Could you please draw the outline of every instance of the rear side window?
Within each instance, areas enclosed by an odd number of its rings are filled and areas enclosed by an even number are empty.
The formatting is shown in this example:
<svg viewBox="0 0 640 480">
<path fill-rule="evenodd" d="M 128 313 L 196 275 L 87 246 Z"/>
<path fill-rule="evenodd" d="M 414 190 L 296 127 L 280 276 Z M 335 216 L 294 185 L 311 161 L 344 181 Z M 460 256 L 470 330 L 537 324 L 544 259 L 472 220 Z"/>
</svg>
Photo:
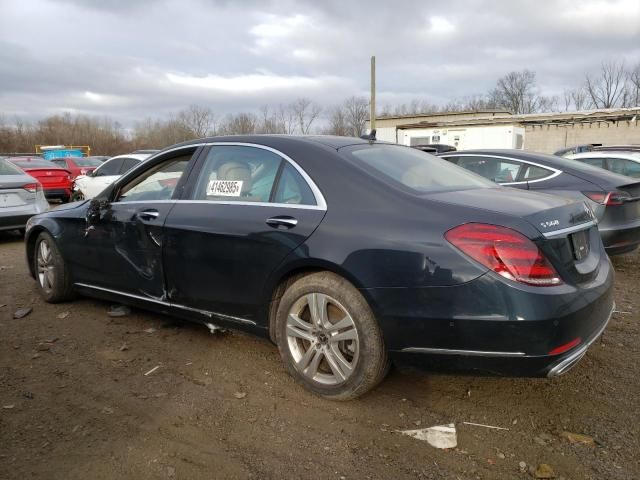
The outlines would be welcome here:
<svg viewBox="0 0 640 480">
<path fill-rule="evenodd" d="M 278 170 L 283 159 L 278 155 L 270 151 L 250 146 L 227 146 L 219 145 L 211 148 L 205 161 L 192 196 L 196 200 L 234 201 L 245 202 L 269 202 Z"/>
<path fill-rule="evenodd" d="M 23 175 L 24 173 L 23 171 L 6 160 L 0 159 L 0 175 Z"/>
<path fill-rule="evenodd" d="M 543 179 L 553 174 L 553 171 L 537 166 L 531 165 L 527 167 L 527 168 L 523 176 L 523 180 L 527 181 Z"/>
<path fill-rule="evenodd" d="M 611 171 L 624 175 L 634 177 L 640 177 L 640 163 L 625 159 L 615 158 L 610 158 L 609 161 Z"/>
<path fill-rule="evenodd" d="M 411 148 L 399 146 L 375 144 L 371 145 L 359 145 L 355 147 L 348 147 L 343 150 L 348 158 L 355 160 L 356 164 L 378 177 L 381 175 L 385 178 L 419 193 L 440 191 L 496 187 L 494 183 L 433 155 Z"/>
<path fill-rule="evenodd" d="M 310 205 L 316 205 L 315 198 L 309 186 L 300 173 L 291 164 L 287 162 L 282 171 L 275 194 L 274 201 L 276 203 Z"/>
<path fill-rule="evenodd" d="M 124 159 L 120 158 L 116 159 L 110 160 L 103 164 L 102 166 L 95 170 L 95 176 L 108 176 L 119 175 Z"/>
<path fill-rule="evenodd" d="M 500 183 L 507 183 L 517 181 L 519 172 L 522 166 L 520 162 L 491 157 L 473 156 L 454 157 L 457 159 L 457 165 L 495 182 Z"/>
</svg>

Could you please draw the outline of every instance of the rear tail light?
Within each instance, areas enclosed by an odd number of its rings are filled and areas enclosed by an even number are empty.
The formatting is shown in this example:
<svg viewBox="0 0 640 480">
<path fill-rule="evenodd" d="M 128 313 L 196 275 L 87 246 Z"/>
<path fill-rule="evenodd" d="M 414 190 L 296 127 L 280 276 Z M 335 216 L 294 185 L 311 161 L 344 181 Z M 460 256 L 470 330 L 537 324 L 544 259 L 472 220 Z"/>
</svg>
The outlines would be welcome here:
<svg viewBox="0 0 640 480">
<path fill-rule="evenodd" d="M 532 241 L 517 231 L 504 227 L 494 225 L 474 223 L 469 223 L 454 228 L 446 232 L 445 237 L 448 241 L 468 256 L 507 279 L 534 286 L 549 286 L 560 285 L 562 281 L 555 269 Z"/>
<path fill-rule="evenodd" d="M 22 188 L 31 193 L 37 193 L 42 188 L 40 184 L 38 183 L 28 183 L 30 184 L 25 184 Z"/>
<path fill-rule="evenodd" d="M 622 205 L 628 199 L 632 197 L 629 193 L 622 191 L 613 191 L 611 192 L 581 192 L 590 199 L 595 202 L 603 205 L 610 206 Z"/>
</svg>

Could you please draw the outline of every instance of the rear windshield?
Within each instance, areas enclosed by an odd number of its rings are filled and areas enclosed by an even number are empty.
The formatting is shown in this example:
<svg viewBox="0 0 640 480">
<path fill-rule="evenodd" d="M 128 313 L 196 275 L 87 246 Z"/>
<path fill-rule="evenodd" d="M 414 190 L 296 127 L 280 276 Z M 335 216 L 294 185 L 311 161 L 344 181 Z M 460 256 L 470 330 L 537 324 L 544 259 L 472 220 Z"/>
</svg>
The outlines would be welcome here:
<svg viewBox="0 0 640 480">
<path fill-rule="evenodd" d="M 11 160 L 12 163 L 22 168 L 43 168 L 56 169 L 60 169 L 62 168 L 50 161 L 37 159 L 33 159 L 29 160 Z"/>
<path fill-rule="evenodd" d="M 73 160 L 77 166 L 82 167 L 96 167 L 101 165 L 102 163 L 100 160 L 91 158 L 73 158 Z"/>
<path fill-rule="evenodd" d="M 419 193 L 482 188 L 496 188 L 496 184 L 482 177 L 435 156 L 413 148 L 399 146 L 375 144 L 373 145 L 362 145 L 345 148 L 342 152 L 362 168 L 377 176 L 383 177 Z"/>
<path fill-rule="evenodd" d="M 24 175 L 24 172 L 9 162 L 3 159 L 0 159 L 0 175 Z"/>
</svg>

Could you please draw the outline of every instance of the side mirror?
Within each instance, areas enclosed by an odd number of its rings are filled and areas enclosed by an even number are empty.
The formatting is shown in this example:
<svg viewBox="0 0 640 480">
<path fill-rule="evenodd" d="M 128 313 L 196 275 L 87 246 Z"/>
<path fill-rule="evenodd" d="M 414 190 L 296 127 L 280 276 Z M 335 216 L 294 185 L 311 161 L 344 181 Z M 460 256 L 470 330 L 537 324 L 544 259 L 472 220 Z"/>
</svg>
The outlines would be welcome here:
<svg viewBox="0 0 640 480">
<path fill-rule="evenodd" d="M 110 207 L 110 202 L 106 200 L 98 198 L 93 198 L 89 203 L 86 213 L 86 219 L 88 226 L 97 223 L 101 219 L 103 210 L 108 210 Z"/>
</svg>

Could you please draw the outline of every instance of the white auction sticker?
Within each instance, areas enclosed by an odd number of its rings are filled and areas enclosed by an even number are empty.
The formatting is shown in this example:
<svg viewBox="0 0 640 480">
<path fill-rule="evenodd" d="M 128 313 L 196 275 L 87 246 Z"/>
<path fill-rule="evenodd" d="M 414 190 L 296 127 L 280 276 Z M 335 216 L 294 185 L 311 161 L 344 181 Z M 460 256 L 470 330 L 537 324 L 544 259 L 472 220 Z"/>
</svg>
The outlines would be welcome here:
<svg viewBox="0 0 640 480">
<path fill-rule="evenodd" d="M 207 196 L 223 196 L 240 197 L 242 189 L 243 181 L 231 180 L 210 180 L 207 186 Z"/>
</svg>

